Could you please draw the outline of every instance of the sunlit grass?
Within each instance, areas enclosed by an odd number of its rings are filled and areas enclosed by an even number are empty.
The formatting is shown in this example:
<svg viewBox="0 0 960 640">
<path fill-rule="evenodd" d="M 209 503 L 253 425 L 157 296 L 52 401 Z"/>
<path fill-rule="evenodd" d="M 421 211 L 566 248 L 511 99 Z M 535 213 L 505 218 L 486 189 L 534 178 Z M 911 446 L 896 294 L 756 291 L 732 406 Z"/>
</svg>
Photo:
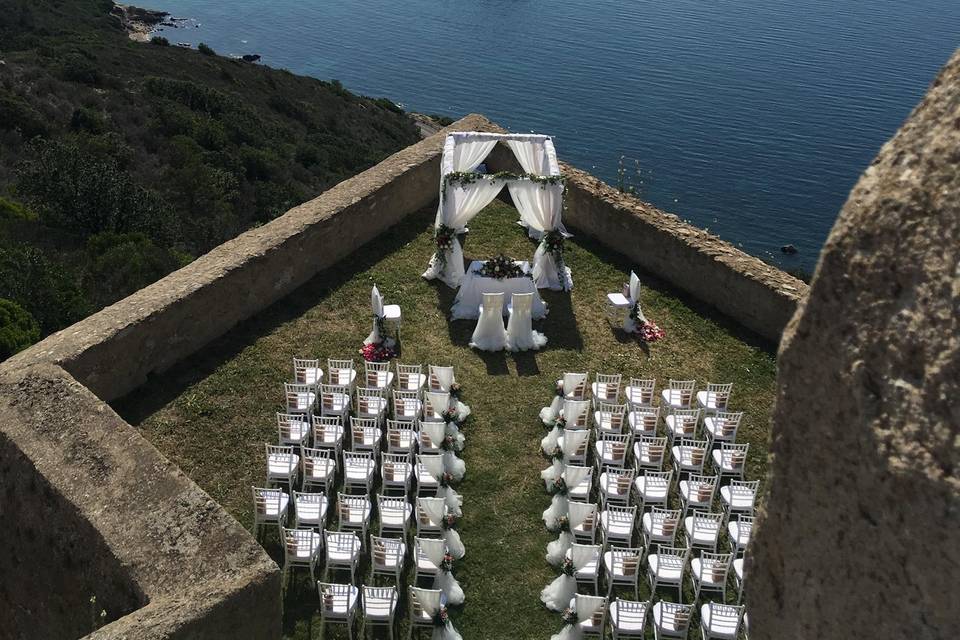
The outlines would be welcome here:
<svg viewBox="0 0 960 640">
<path fill-rule="evenodd" d="M 553 537 L 544 531 L 540 515 L 549 503 L 538 472 L 547 465 L 539 453 L 539 409 L 551 400 L 554 381 L 564 371 L 617 372 L 658 378 L 658 389 L 669 377 L 734 383 L 733 408 L 747 412 L 738 439 L 749 442 L 748 478 L 765 476 L 769 417 L 772 408 L 775 366 L 770 350 L 726 321 L 641 272 L 644 312 L 667 332 L 666 339 L 647 348 L 612 331 L 603 316 L 605 292 L 619 290 L 631 266 L 624 258 L 576 237 L 568 244 L 567 259 L 576 283 L 572 293 L 543 292 L 551 313 L 537 328 L 550 338 L 546 350 L 533 354 L 478 354 L 467 347 L 474 323 L 446 321 L 454 291 L 419 278 L 432 251 L 432 209 L 419 213 L 176 368 L 118 404 L 122 414 L 141 427 L 144 435 L 248 528 L 253 528 L 249 487 L 263 482 L 263 443 L 276 441 L 275 414 L 282 400 L 282 383 L 290 378 L 292 356 L 354 357 L 369 328 L 369 288 L 375 281 L 388 302 L 403 307 L 403 361 L 453 365 L 474 415 L 465 431 L 467 476 L 459 488 L 465 501 L 461 532 L 468 553 L 454 571 L 466 591 L 467 603 L 452 616 L 465 639 L 543 639 L 561 628 L 560 617 L 541 606 L 538 592 L 557 574 L 544 560 L 545 546 Z M 498 202 L 473 220 L 465 251 L 469 256 L 488 256 L 502 252 L 527 260 L 536 247 L 514 223 L 516 211 Z M 285 633 L 296 638 L 320 637 L 317 595 L 301 570 L 285 595 Z M 329 627 L 327 637 L 346 637 L 341 628 Z M 273 558 L 280 559 L 279 544 L 266 544 Z"/>
</svg>

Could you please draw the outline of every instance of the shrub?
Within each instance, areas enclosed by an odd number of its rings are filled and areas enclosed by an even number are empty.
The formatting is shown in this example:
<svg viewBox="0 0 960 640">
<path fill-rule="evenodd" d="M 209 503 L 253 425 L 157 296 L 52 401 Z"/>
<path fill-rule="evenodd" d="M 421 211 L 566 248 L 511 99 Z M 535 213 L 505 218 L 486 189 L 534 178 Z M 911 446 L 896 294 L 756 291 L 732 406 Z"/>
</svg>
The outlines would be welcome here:
<svg viewBox="0 0 960 640">
<path fill-rule="evenodd" d="M 165 47 L 170 45 L 169 41 L 167 38 L 160 36 L 153 36 L 150 41 L 150 43 L 159 46 L 163 46 Z"/>
<path fill-rule="evenodd" d="M 90 309 L 80 290 L 78 274 L 71 269 L 70 262 L 59 263 L 52 261 L 38 248 L 17 246 L 0 248 L 0 297 L 14 301 L 28 311 L 39 323 L 42 334 L 46 335 L 70 325 L 88 315 Z"/>
<path fill-rule="evenodd" d="M 0 299 L 0 359 L 5 359 L 29 346 L 40 339 L 40 328 L 33 316 L 19 305 L 9 299 Z"/>
<path fill-rule="evenodd" d="M 48 134 L 48 128 L 41 114 L 36 111 L 32 106 L 17 96 L 5 92 L 0 94 L 0 129 L 19 130 L 22 136 L 27 139 L 37 136 L 43 136 Z"/>
<path fill-rule="evenodd" d="M 0 220 L 20 219 L 21 220 L 37 220 L 37 214 L 22 204 L 0 197 Z"/>
<path fill-rule="evenodd" d="M 109 305 L 152 283 L 178 268 L 181 261 L 168 251 L 154 244 L 146 235 L 139 233 L 122 234 L 104 233 L 89 237 L 87 250 L 90 263 L 84 277 L 84 284 L 90 298 L 97 307 Z"/>
<path fill-rule="evenodd" d="M 373 100 L 374 103 L 384 109 L 395 113 L 402 114 L 404 113 L 403 109 L 391 100 L 384 98 L 378 98 Z"/>
<path fill-rule="evenodd" d="M 63 79 L 70 81 L 93 86 L 99 85 L 102 81 L 102 77 L 101 73 L 94 63 L 85 56 L 77 54 L 73 54 L 63 61 L 60 74 Z"/>
<path fill-rule="evenodd" d="M 72 130 L 79 131 L 84 131 L 95 134 L 103 133 L 106 127 L 106 121 L 103 115 L 97 110 L 86 107 L 80 107 L 73 112 L 70 125 Z"/>
<path fill-rule="evenodd" d="M 198 50 L 201 54 L 211 56 L 215 56 L 216 52 L 209 46 L 202 42 L 198 44 Z"/>
<path fill-rule="evenodd" d="M 144 85 L 147 92 L 155 96 L 172 100 L 180 103 L 195 111 L 201 111 L 214 115 L 221 113 L 227 105 L 227 96 L 218 90 L 208 88 L 190 81 L 151 76 L 146 79 Z"/>
</svg>

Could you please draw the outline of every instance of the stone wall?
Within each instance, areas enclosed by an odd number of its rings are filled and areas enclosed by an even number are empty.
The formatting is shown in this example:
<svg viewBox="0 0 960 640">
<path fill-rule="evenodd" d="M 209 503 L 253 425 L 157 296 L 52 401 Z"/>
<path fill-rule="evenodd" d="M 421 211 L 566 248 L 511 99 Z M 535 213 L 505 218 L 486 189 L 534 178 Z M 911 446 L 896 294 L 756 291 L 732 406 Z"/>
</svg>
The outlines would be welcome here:
<svg viewBox="0 0 960 640">
<path fill-rule="evenodd" d="M 639 268 L 653 274 L 695 298 L 714 307 L 733 320 L 775 344 L 779 342 L 783 329 L 809 289 L 804 282 L 741 251 L 725 241 L 633 197 L 622 193 L 593 176 L 561 161 L 561 172 L 567 180 L 565 225 L 577 234 L 585 235 L 631 259 Z M 506 147 L 499 144 L 487 162 L 495 170 L 520 170 L 515 159 Z"/>
<path fill-rule="evenodd" d="M 767 509 L 759 522 L 747 570 L 751 629 L 753 639 L 874 638 L 929 640 L 954 637 L 960 627 L 958 588 L 960 577 L 960 223 L 960 52 L 956 53 L 898 134 L 886 144 L 852 191 L 824 248 L 807 300 L 788 326 L 781 344 Z"/>
</svg>

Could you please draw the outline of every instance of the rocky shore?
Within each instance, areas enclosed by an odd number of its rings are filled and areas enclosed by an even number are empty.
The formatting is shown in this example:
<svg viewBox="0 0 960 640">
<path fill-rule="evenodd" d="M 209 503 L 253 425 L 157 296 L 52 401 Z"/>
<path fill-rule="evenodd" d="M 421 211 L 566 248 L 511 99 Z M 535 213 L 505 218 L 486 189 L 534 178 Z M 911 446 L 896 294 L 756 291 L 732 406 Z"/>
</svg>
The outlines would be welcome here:
<svg viewBox="0 0 960 640">
<path fill-rule="evenodd" d="M 117 18 L 130 39 L 139 42 L 145 42 L 149 40 L 154 29 L 169 18 L 169 13 L 162 11 L 151 10 L 129 5 L 115 3 L 110 13 Z"/>
</svg>

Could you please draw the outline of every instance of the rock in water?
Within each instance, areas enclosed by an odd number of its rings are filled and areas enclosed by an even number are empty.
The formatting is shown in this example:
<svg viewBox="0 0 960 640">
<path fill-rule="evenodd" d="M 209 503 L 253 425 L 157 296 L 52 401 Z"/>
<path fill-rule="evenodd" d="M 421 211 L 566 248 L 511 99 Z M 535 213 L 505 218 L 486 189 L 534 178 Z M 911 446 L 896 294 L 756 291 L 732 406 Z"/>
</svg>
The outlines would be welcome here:
<svg viewBox="0 0 960 640">
<path fill-rule="evenodd" d="M 788 244 L 781 247 L 781 252 L 792 255 L 798 253 L 798 249 L 792 244 Z"/>
<path fill-rule="evenodd" d="M 246 54 L 241 57 L 241 59 L 247 62 L 258 62 L 262 57 L 258 54 Z"/>
<path fill-rule="evenodd" d="M 750 630 L 753 640 L 808 638 L 908 638 L 915 640 L 953 637 L 960 628 L 957 588 L 960 578 L 960 218 L 960 54 L 956 53 L 896 136 L 884 146 L 851 193 L 827 241 L 807 297 L 785 330 L 778 359 L 778 393 L 773 422 L 769 492 L 748 557 Z"/>
</svg>

